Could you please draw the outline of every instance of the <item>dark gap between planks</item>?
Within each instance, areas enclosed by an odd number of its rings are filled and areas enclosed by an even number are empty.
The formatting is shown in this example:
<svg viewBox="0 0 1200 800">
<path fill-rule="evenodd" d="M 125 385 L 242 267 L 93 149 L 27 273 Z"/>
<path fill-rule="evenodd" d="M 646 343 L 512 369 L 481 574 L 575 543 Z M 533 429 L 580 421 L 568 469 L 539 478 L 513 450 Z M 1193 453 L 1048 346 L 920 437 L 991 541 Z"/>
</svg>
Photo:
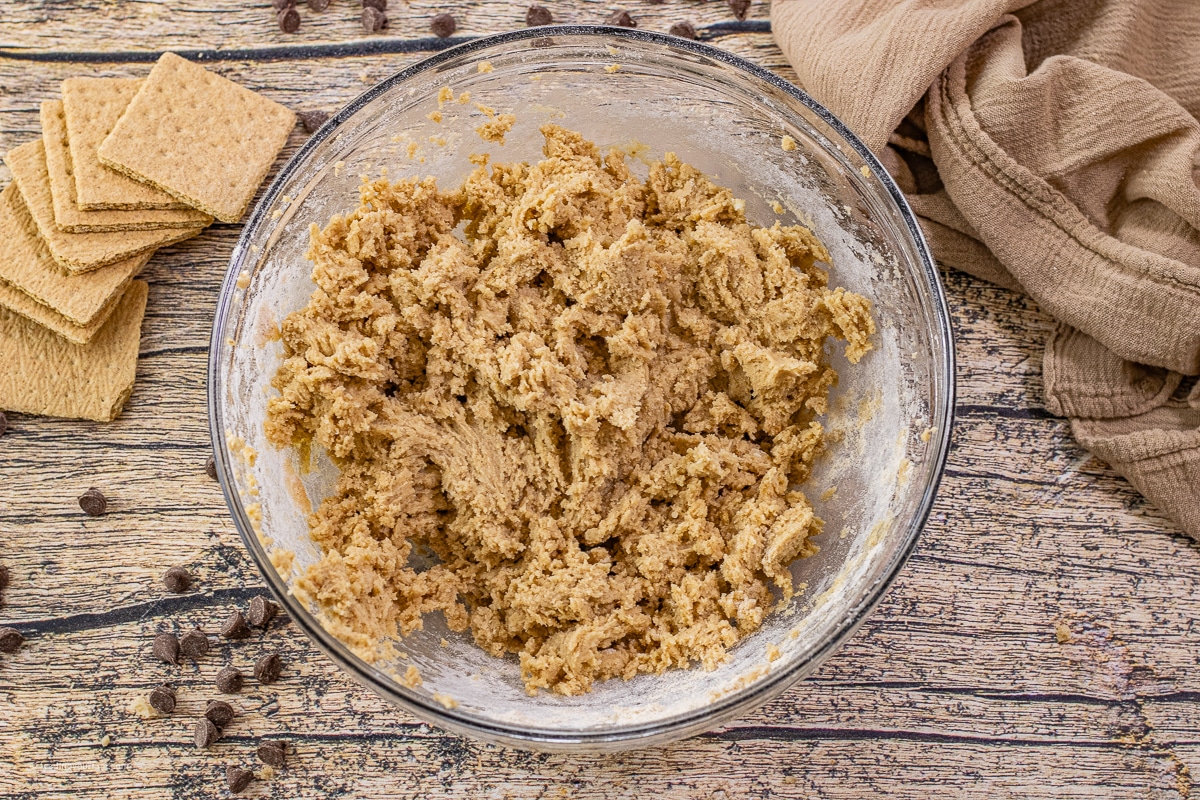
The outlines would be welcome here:
<svg viewBox="0 0 1200 800">
<path fill-rule="evenodd" d="M 482 37 L 450 37 L 445 39 L 426 37 L 415 39 L 373 39 L 339 44 L 297 45 L 210 50 L 189 50 L 179 49 L 171 51 L 187 59 L 202 62 L 233 61 L 272 61 L 354 57 L 389 54 L 435 53 Z M 157 61 L 164 51 L 68 52 L 30 52 L 4 47 L 0 52 L 0 59 L 37 62 L 82 63 L 151 63 Z M 729 35 L 771 32 L 770 22 L 765 20 L 751 20 L 739 22 L 722 22 L 700 27 L 697 31 L 699 41 L 713 41 Z"/>
</svg>

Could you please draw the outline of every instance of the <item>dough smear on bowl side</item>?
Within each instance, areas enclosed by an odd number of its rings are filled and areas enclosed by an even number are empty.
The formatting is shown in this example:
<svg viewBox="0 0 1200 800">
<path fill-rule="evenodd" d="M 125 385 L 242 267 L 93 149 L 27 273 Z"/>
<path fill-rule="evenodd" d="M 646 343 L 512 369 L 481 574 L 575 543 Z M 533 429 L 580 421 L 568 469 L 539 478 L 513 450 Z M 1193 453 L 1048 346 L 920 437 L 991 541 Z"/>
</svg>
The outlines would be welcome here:
<svg viewBox="0 0 1200 800">
<path fill-rule="evenodd" d="M 790 562 L 814 552 L 822 523 L 800 489 L 826 442 L 820 420 L 837 375 L 823 356 L 827 338 L 842 339 L 851 364 L 868 352 L 874 328 L 869 300 L 827 284 L 828 251 L 806 227 L 749 225 L 739 199 L 669 152 L 640 181 L 617 150 L 604 154 L 578 133 L 547 124 L 542 161 L 481 166 L 457 189 L 443 192 L 432 178 L 363 182 L 360 207 L 310 232 L 315 289 L 308 304 L 281 325 L 285 359 L 274 378 L 266 429 L 275 445 L 325 448 L 342 471 L 335 489 L 310 518 L 311 534 L 324 556 L 295 582 L 296 593 L 317 603 L 329 630 L 369 659 L 436 610 L 493 656 L 517 653 L 527 689 L 578 695 L 598 681 L 691 666 L 716 667 L 734 644 L 758 628 L 773 605 L 771 585 L 791 596 Z M 415 546 L 440 562 L 420 570 L 409 563 Z"/>
</svg>

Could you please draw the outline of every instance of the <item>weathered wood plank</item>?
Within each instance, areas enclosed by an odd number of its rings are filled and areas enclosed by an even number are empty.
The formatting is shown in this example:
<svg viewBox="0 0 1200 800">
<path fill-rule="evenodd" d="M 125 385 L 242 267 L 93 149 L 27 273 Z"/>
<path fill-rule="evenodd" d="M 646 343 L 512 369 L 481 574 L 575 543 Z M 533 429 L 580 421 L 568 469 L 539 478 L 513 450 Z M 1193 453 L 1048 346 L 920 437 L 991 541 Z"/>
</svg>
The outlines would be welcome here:
<svg viewBox="0 0 1200 800">
<path fill-rule="evenodd" d="M 284 34 L 278 29 L 270 3 L 239 0 L 210 0 L 202 7 L 162 2 L 108 2 L 93 0 L 61 0 L 51 3 L 17 0 L 6 4 L 5 14 L 0 19 L 0 46 L 34 53 L 83 51 L 96 52 L 142 52 L 166 49 L 227 49 L 352 43 L 361 45 L 416 40 L 435 40 L 429 26 L 434 15 L 448 10 L 456 16 L 458 28 L 452 41 L 525 27 L 526 2 L 444 3 L 433 0 L 394 0 L 388 10 L 389 27 L 379 34 L 365 34 L 361 24 L 361 4 L 355 0 L 334 0 L 324 13 L 313 13 L 301 2 L 301 29 L 296 35 Z M 640 29 L 667 32 L 674 23 L 689 19 L 702 33 L 707 26 L 728 26 L 736 20 L 724 1 L 652 4 L 639 0 L 614 3 L 601 0 L 542 0 L 558 24 L 602 24 L 615 9 L 626 8 L 634 17 Z M 749 11 L 748 20 L 763 21 L 769 16 L 767 0 L 754 0 Z M 422 41 L 423 50 L 444 46 L 445 42 Z"/>
<path fill-rule="evenodd" d="M 679 779 L 678 789 L 714 790 L 713 778 L 727 779 L 732 796 L 747 796 L 756 775 L 786 798 L 789 776 L 825 797 L 874 780 L 879 791 L 939 786 L 969 790 L 985 768 L 1028 790 L 1038 785 L 1023 767 L 1031 760 L 1062 770 L 1068 757 L 1087 778 L 1070 782 L 1081 792 L 1157 785 L 1168 790 L 1180 767 L 1160 726 L 1187 705 L 1165 698 L 1144 703 L 1103 703 L 1084 697 L 991 695 L 977 690 L 831 684 L 819 677 L 735 724 L 677 746 L 608 758 L 531 756 L 465 742 L 425 726 L 353 686 L 286 624 L 250 641 L 220 644 L 199 664 L 174 668 L 153 662 L 148 642 L 161 623 L 145 620 L 66 636 L 46 637 L 7 665 L 13 683 L 39 682 L 39 689 L 0 724 L 21 779 L 44 765 L 73 761 L 84 774 L 96 769 L 116 786 L 136 776 L 141 786 L 206 789 L 222 764 L 247 759 L 257 740 L 279 736 L 297 744 L 292 765 L 272 788 L 286 797 L 318 788 L 310 783 L 324 774 L 337 780 L 358 779 L 338 763 L 368 765 L 366 787 L 372 773 L 396 769 L 402 786 L 436 793 L 435 774 L 453 778 L 444 793 L 420 796 L 471 797 L 484 789 L 480 773 L 495 773 L 520 789 L 537 780 L 602 782 L 628 769 L 642 787 L 667 779 Z M 282 682 L 265 688 L 251 684 L 232 700 L 240 714 L 219 744 L 209 753 L 198 753 L 190 747 L 190 725 L 211 696 L 214 672 L 229 662 L 245 669 L 267 646 L 280 648 L 288 663 Z M 179 706 L 172 717 L 144 721 L 131 715 L 127 705 L 163 678 L 179 685 Z M 882 760 L 919 757 L 921 748 L 935 748 L 939 759 L 916 776 L 878 772 Z M 205 621 L 233 605 L 225 603 L 177 616 L 180 626 Z M 51 770 L 42 789 L 69 789 L 71 776 Z M 604 797 L 599 788 L 577 787 L 580 797 Z M 454 762 L 454 775 L 445 776 L 444 758 Z M 79 663 L 94 663 L 93 669 L 78 671 Z M 62 665 L 45 675 L 45 663 Z M 818 769 L 788 767 L 806 763 Z"/>
</svg>

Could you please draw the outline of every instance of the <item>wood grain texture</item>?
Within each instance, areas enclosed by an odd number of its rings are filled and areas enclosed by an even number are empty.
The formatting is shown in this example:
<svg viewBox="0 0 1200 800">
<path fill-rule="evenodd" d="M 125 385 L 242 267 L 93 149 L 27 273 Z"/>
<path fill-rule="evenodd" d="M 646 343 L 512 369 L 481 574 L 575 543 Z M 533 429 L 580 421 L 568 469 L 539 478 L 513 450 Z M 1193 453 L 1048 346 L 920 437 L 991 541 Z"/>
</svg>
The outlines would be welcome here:
<svg viewBox="0 0 1200 800">
<path fill-rule="evenodd" d="M 144 52 L 165 49 L 229 50 L 233 49 L 358 44 L 393 47 L 400 43 L 423 50 L 450 45 L 466 38 L 524 27 L 527 2 L 440 2 L 436 0 L 393 0 L 388 10 L 388 27 L 380 33 L 366 34 L 361 26 L 361 4 L 356 0 L 332 0 L 326 12 L 312 13 L 304 2 L 299 3 L 301 29 L 293 36 L 279 31 L 271 4 L 263 0 L 213 0 L 118 2 L 111 0 L 56 0 L 52 2 L 16 1 L 0 17 L 0 47 L 32 53 L 111 52 Z M 640 0 L 613 3 L 600 0 L 540 0 L 553 14 L 555 24 L 602 24 L 616 8 L 629 10 L 640 29 L 665 32 L 677 21 L 689 20 L 704 34 L 705 27 L 740 27 L 723 0 L 676 0 L 656 5 Z M 433 15 L 452 12 L 458 25 L 452 38 L 438 43 L 429 28 Z M 763 22 L 769 13 L 767 0 L 753 0 L 748 15 L 748 21 Z"/>
<path fill-rule="evenodd" d="M 239 228 L 217 224 L 200 238 L 158 252 L 144 275 L 152 285 L 136 389 L 123 416 L 110 425 L 14 416 L 0 444 L 0 561 L 13 570 L 0 621 L 26 632 L 29 644 L 16 656 L 0 656 L 0 796 L 19 798 L 203 798 L 228 796 L 222 777 L 226 764 L 256 765 L 252 751 L 261 737 L 285 737 L 296 745 L 286 770 L 247 791 L 249 797 L 552 798 L 930 798 L 1187 798 L 1200 760 L 1200 552 L 1116 475 L 1073 443 L 1067 423 L 1046 413 L 1040 391 L 1041 344 L 1051 321 L 1026 298 L 952 272 L 944 274 L 959 342 L 959 413 L 950 463 L 930 524 L 894 588 L 859 633 L 811 678 L 737 723 L 676 745 L 608 757 L 534 755 L 467 741 L 420 723 L 352 683 L 284 619 L 244 643 L 220 643 L 201 664 L 169 669 L 153 660 L 149 642 L 156 632 L 202 624 L 211 631 L 262 587 L 203 465 L 209 449 L 204 399 L 208 337 L 218 286 Z M 295 109 L 336 109 L 375 82 L 442 45 L 426 38 L 433 10 L 454 10 L 464 37 L 521 25 L 523 3 L 395 1 L 386 52 L 362 53 L 354 5 L 338 0 L 321 16 L 306 12 L 297 38 L 276 32 L 268 4 L 220 0 L 193 2 L 8 2 L 0 21 L 0 151 L 37 136 L 37 103 L 56 95 L 62 78 L 75 75 L 142 76 L 153 53 L 164 48 L 235 51 L 229 59 L 217 52 L 211 67 Z M 714 43 L 792 77 L 765 29 L 766 3 L 754 2 L 750 24 L 733 25 L 724 3 L 671 0 L 661 5 L 628 3 L 642 27 L 663 30 L 680 18 L 692 19 Z M 194 750 L 190 727 L 226 663 L 248 668 L 269 647 L 287 661 L 282 682 L 263 688 L 251 680 L 235 703 L 241 713 L 212 752 Z M 170 719 L 141 720 L 128 705 L 166 677 L 178 681 L 180 707 Z M 590 1 L 547 4 L 561 22 L 597 22 L 617 6 Z M 158 576 L 177 563 L 194 571 L 198 590 L 179 597 L 164 594 Z M 84 517 L 74 499 L 92 485 L 111 499 L 106 517 Z M 277 48 L 298 43 L 304 46 L 288 58 Z"/>
</svg>

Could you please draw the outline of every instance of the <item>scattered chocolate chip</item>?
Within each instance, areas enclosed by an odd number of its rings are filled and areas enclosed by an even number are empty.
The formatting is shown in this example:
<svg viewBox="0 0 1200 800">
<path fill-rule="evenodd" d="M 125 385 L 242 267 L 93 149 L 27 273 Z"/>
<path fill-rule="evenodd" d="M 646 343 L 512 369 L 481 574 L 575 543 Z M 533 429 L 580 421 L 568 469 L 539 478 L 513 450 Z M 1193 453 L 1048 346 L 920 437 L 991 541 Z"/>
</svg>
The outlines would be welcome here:
<svg viewBox="0 0 1200 800">
<path fill-rule="evenodd" d="M 308 7 L 314 12 L 323 12 L 328 9 L 331 0 L 308 0 Z"/>
<path fill-rule="evenodd" d="M 453 15 L 446 13 L 441 13 L 433 17 L 430 24 L 430 30 L 439 38 L 446 38 L 452 36 L 457 29 L 457 22 Z"/>
<path fill-rule="evenodd" d="M 243 639 L 248 637 L 251 633 L 250 627 L 248 626 L 245 618 L 240 611 L 234 611 L 221 627 L 220 631 L 220 635 L 227 639 Z"/>
<path fill-rule="evenodd" d="M 219 729 L 224 729 L 233 720 L 235 713 L 233 707 L 227 702 L 220 700 L 210 700 L 207 705 L 204 713 L 204 717 L 211 722 Z"/>
<path fill-rule="evenodd" d="M 553 24 L 553 17 L 551 12 L 543 6 L 537 5 L 532 5 L 527 8 L 525 18 L 527 27 L 533 27 Z"/>
<path fill-rule="evenodd" d="M 186 592 L 192 586 L 192 579 L 190 574 L 184 567 L 172 567 L 165 572 L 162 579 L 164 585 L 169 592 L 177 594 Z"/>
<path fill-rule="evenodd" d="M 280 30 L 291 35 L 299 30 L 301 19 L 298 11 L 293 7 L 289 7 L 278 12 L 277 16 L 277 20 Z"/>
<path fill-rule="evenodd" d="M 252 771 L 235 766 L 229 766 L 226 771 L 226 777 L 229 789 L 232 793 L 237 794 L 245 790 L 251 782 L 254 776 Z"/>
<path fill-rule="evenodd" d="M 7 588 L 9 584 L 10 574 L 9 568 L 1 564 L 0 565 L 0 594 L 2 594 Z"/>
<path fill-rule="evenodd" d="M 179 664 L 180 646 L 179 641 L 175 635 L 168 633 L 157 634 L 153 642 L 153 652 L 161 661 L 175 665 Z"/>
<path fill-rule="evenodd" d="M 249 624 L 255 627 L 266 627 L 274 617 L 278 611 L 278 606 L 266 597 L 261 595 L 256 595 L 250 602 L 248 613 L 248 618 Z"/>
<path fill-rule="evenodd" d="M 174 689 L 165 683 L 153 689 L 149 696 L 149 704 L 158 711 L 164 714 L 171 714 L 174 710 L 176 706 L 176 693 Z"/>
<path fill-rule="evenodd" d="M 273 7 L 277 12 L 289 8 L 296 6 L 296 0 L 272 0 Z"/>
<path fill-rule="evenodd" d="M 298 112 L 298 116 L 306 132 L 311 134 L 316 132 L 329 118 L 330 114 L 324 111 L 315 110 L 313 111 L 302 111 Z"/>
<path fill-rule="evenodd" d="M 217 688 L 221 693 L 228 694 L 234 694 L 239 693 L 243 685 L 243 676 L 241 672 L 233 667 L 226 667 L 219 671 L 215 680 Z"/>
<path fill-rule="evenodd" d="M 0 410 L 0 436 L 2 436 L 6 433 L 8 425 L 7 424 L 7 418 L 5 414 Z"/>
<path fill-rule="evenodd" d="M 612 13 L 606 20 L 606 24 L 630 28 L 636 28 L 636 22 L 628 12 L 624 10 L 620 10 Z"/>
<path fill-rule="evenodd" d="M 368 6 L 363 8 L 361 20 L 364 30 L 369 33 L 377 32 L 383 29 L 387 24 L 387 18 L 385 14 L 373 6 Z"/>
<path fill-rule="evenodd" d="M 179 647 L 180 653 L 184 656 L 195 660 L 203 656 L 209 651 L 210 643 L 206 634 L 199 628 L 195 628 L 185 634 L 179 641 Z"/>
<path fill-rule="evenodd" d="M 386 12 L 388 3 L 387 0 L 362 0 L 362 8 L 372 7 L 382 12 Z"/>
<path fill-rule="evenodd" d="M 194 734 L 194 738 L 195 746 L 200 749 L 206 749 L 218 739 L 220 735 L 220 731 L 211 721 L 206 718 L 200 718 L 196 723 Z"/>
<path fill-rule="evenodd" d="M 25 641 L 24 637 L 20 632 L 13 628 L 0 628 L 0 652 L 11 654 L 17 652 Z M 276 677 L 278 674 L 278 668 L 276 668 Z"/>
<path fill-rule="evenodd" d="M 677 22 L 669 28 L 669 33 L 674 36 L 694 40 L 697 38 L 696 30 L 693 24 L 689 21 Z"/>
<path fill-rule="evenodd" d="M 259 760 L 273 767 L 282 768 L 285 762 L 285 752 L 287 744 L 284 740 L 263 742 L 256 750 Z"/>
<path fill-rule="evenodd" d="M 263 684 L 268 684 L 273 683 L 279 679 L 282 666 L 282 662 L 280 656 L 276 653 L 271 653 L 259 659 L 256 663 L 254 669 L 254 674 L 257 680 Z"/>
<path fill-rule="evenodd" d="M 205 469 L 207 475 L 213 480 L 217 480 L 217 474 L 214 456 L 209 455 L 206 462 Z"/>
<path fill-rule="evenodd" d="M 107 506 L 107 501 L 104 495 L 96 488 L 89 488 L 85 493 L 78 498 L 78 503 L 83 511 L 90 516 L 101 516 L 106 512 Z"/>
<path fill-rule="evenodd" d="M 751 4 L 751 0 L 727 0 L 729 8 L 738 20 L 745 20 L 747 16 Z"/>
</svg>

